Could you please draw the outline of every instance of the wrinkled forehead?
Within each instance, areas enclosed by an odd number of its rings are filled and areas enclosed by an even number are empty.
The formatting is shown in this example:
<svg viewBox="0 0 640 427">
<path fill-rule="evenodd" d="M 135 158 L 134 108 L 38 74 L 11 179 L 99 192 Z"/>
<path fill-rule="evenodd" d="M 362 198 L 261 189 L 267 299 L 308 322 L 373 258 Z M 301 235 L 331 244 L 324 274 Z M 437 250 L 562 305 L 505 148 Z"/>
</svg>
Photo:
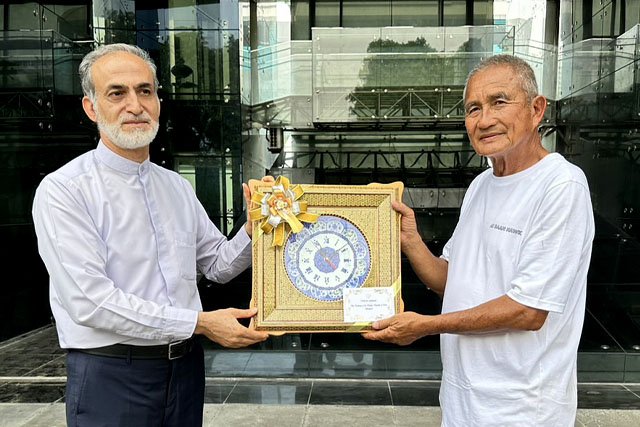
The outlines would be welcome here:
<svg viewBox="0 0 640 427">
<path fill-rule="evenodd" d="M 139 57 L 127 52 L 112 52 L 98 59 L 91 68 L 92 79 L 96 87 L 113 84 L 137 86 L 144 84 L 149 84 L 154 88 L 154 79 L 153 72 L 149 64 Z"/>
<path fill-rule="evenodd" d="M 509 65 L 492 65 L 478 71 L 471 76 L 468 81 L 465 93 L 465 102 L 473 98 L 483 98 L 490 95 L 494 95 L 498 93 L 509 93 L 515 95 L 521 93 L 526 93 L 517 73 Z"/>
</svg>

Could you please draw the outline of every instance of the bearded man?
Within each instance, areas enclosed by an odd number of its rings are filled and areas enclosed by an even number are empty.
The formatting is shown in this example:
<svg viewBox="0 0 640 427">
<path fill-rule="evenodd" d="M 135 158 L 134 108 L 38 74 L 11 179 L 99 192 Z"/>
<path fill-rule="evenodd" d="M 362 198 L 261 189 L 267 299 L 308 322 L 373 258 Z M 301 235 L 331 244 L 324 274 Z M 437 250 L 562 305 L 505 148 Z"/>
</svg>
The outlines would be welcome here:
<svg viewBox="0 0 640 427">
<path fill-rule="evenodd" d="M 251 221 L 229 241 L 212 223 L 188 181 L 176 173 L 151 163 L 149 159 L 149 146 L 158 132 L 160 109 L 155 65 L 147 53 L 138 47 L 124 44 L 103 45 L 85 56 L 79 68 L 84 95 L 82 105 L 87 116 L 98 125 L 100 139 L 97 148 L 76 158 L 44 178 L 36 192 L 32 211 L 39 251 L 50 276 L 50 303 L 61 347 L 67 350 L 66 418 L 68 426 L 107 425 L 172 426 L 202 426 L 205 379 L 203 349 L 193 334 L 201 334 L 225 347 L 242 347 L 265 340 L 269 335 L 243 326 L 237 319 L 253 317 L 257 311 L 232 308 L 203 312 L 196 283 L 197 271 L 217 282 L 227 282 L 247 268 L 251 261 Z M 244 186 L 244 197 L 250 197 L 248 186 Z"/>
</svg>

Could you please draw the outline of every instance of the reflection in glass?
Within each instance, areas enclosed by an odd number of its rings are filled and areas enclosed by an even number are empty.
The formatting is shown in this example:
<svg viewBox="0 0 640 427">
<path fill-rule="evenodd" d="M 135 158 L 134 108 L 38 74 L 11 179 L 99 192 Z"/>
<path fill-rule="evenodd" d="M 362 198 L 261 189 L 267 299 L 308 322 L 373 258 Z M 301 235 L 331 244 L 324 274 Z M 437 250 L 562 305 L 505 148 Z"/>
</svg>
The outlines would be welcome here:
<svg viewBox="0 0 640 427">
<path fill-rule="evenodd" d="M 342 4 L 342 11 L 343 15 L 342 22 L 342 26 L 347 27 L 382 27 L 392 25 L 391 20 L 391 0 L 351 0 Z"/>
<path fill-rule="evenodd" d="M 50 5 L 42 6 L 41 11 L 41 18 L 43 22 L 42 29 L 50 29 L 59 33 L 71 39 L 85 39 L 89 37 L 88 31 L 87 12 L 87 5 L 80 4 L 78 5 Z"/>
<path fill-rule="evenodd" d="M 315 24 L 312 24 L 316 27 L 336 27 L 340 26 L 340 1 L 333 1 L 317 0 L 315 3 Z"/>
<path fill-rule="evenodd" d="M 41 26 L 39 15 L 39 7 L 37 3 L 31 2 L 32 3 L 18 4 L 10 4 L 8 10 L 8 20 L 7 29 L 10 30 L 25 30 L 24 29 L 39 30 Z"/>
<path fill-rule="evenodd" d="M 309 40 L 310 38 L 309 6 L 309 0 L 293 0 L 291 7 L 292 24 L 291 35 L 291 40 Z"/>
<path fill-rule="evenodd" d="M 466 19 L 466 0 L 445 0 L 443 4 L 443 26 L 461 26 L 467 24 Z"/>
<path fill-rule="evenodd" d="M 473 3 L 473 25 L 489 25 L 494 24 L 493 9 L 493 0 L 475 0 Z"/>
<path fill-rule="evenodd" d="M 94 38 L 99 44 L 122 43 L 136 44 L 135 3 L 133 0 L 120 0 L 118 3 L 107 0 L 97 0 L 93 2 L 93 20 Z"/>
<path fill-rule="evenodd" d="M 416 27 L 439 26 L 438 4 L 439 0 L 427 0 L 418 2 L 409 0 L 394 1 L 392 3 L 392 26 L 412 26 Z"/>
</svg>

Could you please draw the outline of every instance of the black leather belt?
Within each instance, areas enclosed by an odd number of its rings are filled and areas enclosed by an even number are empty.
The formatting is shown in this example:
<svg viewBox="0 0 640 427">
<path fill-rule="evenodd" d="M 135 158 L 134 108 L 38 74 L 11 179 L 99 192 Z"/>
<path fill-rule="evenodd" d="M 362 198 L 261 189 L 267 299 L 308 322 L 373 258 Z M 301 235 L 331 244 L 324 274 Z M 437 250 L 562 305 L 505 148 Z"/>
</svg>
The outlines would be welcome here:
<svg viewBox="0 0 640 427">
<path fill-rule="evenodd" d="M 189 353 L 193 347 L 193 337 L 185 340 L 174 342 L 169 344 L 152 346 L 139 346 L 123 344 L 115 344 L 103 347 L 86 349 L 72 349 L 72 350 L 94 355 L 120 358 L 143 359 L 163 359 L 172 360 L 180 358 Z"/>
</svg>

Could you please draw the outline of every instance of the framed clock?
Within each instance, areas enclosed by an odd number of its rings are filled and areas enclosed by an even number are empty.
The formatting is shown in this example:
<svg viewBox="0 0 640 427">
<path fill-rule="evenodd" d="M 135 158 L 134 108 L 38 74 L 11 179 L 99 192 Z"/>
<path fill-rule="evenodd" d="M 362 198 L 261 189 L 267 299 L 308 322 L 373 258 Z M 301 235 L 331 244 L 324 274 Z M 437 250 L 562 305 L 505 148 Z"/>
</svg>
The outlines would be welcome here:
<svg viewBox="0 0 640 427">
<path fill-rule="evenodd" d="M 251 306 L 259 309 L 253 323 L 254 328 L 276 334 L 295 332 L 360 332 L 371 328 L 371 322 L 345 322 L 345 296 L 347 291 L 357 290 L 366 292 L 375 288 L 391 288 L 393 314 L 403 310 L 400 289 L 400 216 L 391 208 L 391 202 L 402 199 L 403 183 L 356 185 L 328 185 L 304 184 L 280 186 L 251 179 L 253 232 L 252 241 L 253 257 Z M 291 206 L 289 213 L 277 214 L 282 206 Z"/>
</svg>

